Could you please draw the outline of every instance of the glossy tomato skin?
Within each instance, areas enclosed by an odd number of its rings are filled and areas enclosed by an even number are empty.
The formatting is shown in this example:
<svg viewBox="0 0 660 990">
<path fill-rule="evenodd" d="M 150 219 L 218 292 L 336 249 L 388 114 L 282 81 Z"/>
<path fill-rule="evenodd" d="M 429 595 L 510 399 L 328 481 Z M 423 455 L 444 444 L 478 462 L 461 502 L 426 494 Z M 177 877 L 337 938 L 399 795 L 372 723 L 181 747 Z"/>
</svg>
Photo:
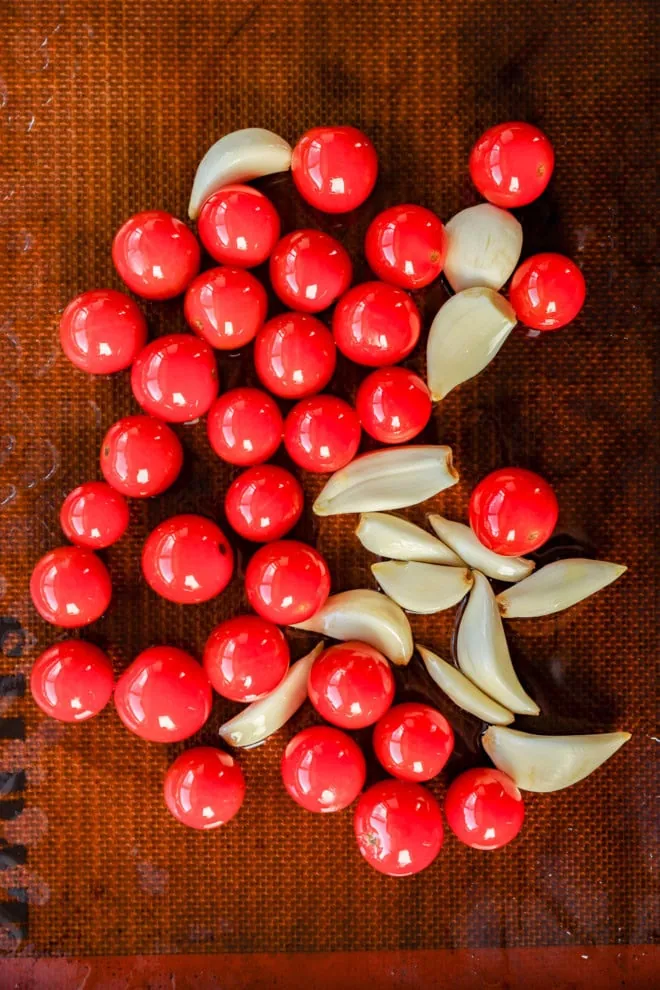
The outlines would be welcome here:
<svg viewBox="0 0 660 990">
<path fill-rule="evenodd" d="M 410 702 L 394 706 L 381 717 L 374 730 L 373 741 L 375 754 L 382 765 L 391 775 L 400 779 L 422 782 L 432 779 L 443 769 L 453 750 L 454 734 L 447 720 L 439 711 L 425 704 Z"/>
<path fill-rule="evenodd" d="M 390 706 L 394 695 L 395 685 L 389 662 L 377 649 L 357 641 L 349 641 L 328 648 L 318 656 L 311 668 L 308 681 L 308 694 L 311 702 L 322 717 L 331 724 L 344 729 L 360 729 L 377 722 Z"/>
<path fill-rule="evenodd" d="M 246 787 L 243 772 L 234 757 L 224 751 L 211 747 L 195 747 L 182 753 L 167 770 L 164 782 L 164 797 L 166 806 L 175 819 L 186 826 L 200 830 L 211 830 L 227 823 L 237 814 L 243 803 Z"/>
<path fill-rule="evenodd" d="M 67 358 L 80 370 L 93 374 L 110 374 L 129 367 L 147 341 L 147 321 L 135 302 L 125 294 L 111 289 L 99 289 L 84 292 L 72 300 L 65 309 L 61 317 L 59 330 L 61 346 Z"/>
<path fill-rule="evenodd" d="M 274 465 L 257 465 L 246 470 L 231 483 L 225 498 L 225 512 L 228 522 L 239 535 L 251 541 L 262 543 L 280 539 L 290 531 L 300 519 L 304 503 L 304 495 L 301 485 L 289 471 Z"/>
<path fill-rule="evenodd" d="M 260 191 L 250 186 L 237 184 L 225 186 L 211 195 L 203 204 L 198 219 L 198 232 L 203 245 L 210 255 L 221 264 L 244 268 L 251 268 L 264 262 L 271 254 L 280 234 L 280 218 L 272 202 Z"/>
<path fill-rule="evenodd" d="M 412 299 L 400 288 L 380 282 L 369 282 L 354 286 L 339 302 L 333 314 L 333 333 L 337 347 L 348 358 L 358 364 L 374 367 L 379 367 L 395 364 L 409 355 L 414 348 L 419 338 L 421 327 L 420 313 Z"/>
<path fill-rule="evenodd" d="M 534 551 L 549 539 L 553 532 L 558 518 L 558 504 L 554 491 L 544 479 L 533 472 L 520 468 L 502 468 L 493 472 L 480 481 L 473 491 L 470 499 L 469 514 L 470 525 L 481 542 L 496 553 L 507 556 L 523 555 Z"/>
<path fill-rule="evenodd" d="M 201 256 L 199 244 L 194 235 L 182 221 L 164 211 L 151 210 L 136 214 L 125 222 L 115 236 L 112 247 L 112 258 L 118 273 L 127 286 L 137 295 L 153 300 L 161 300 L 173 298 L 183 293 L 188 285 L 199 271 Z"/>
<path fill-rule="evenodd" d="M 195 420 L 207 412 L 218 393 L 218 374 L 214 353 L 209 344 L 190 334 L 172 334 L 154 340 L 142 350 L 132 366 L 131 383 L 134 396 L 139 405 L 149 414 L 166 422 L 183 423 Z"/>
<path fill-rule="evenodd" d="M 98 647 L 80 640 L 66 640 L 52 646 L 41 654 L 34 663 L 30 677 L 31 694 L 39 708 L 51 717 L 64 722 L 79 722 L 87 720 L 100 712 L 111 698 L 113 687 L 113 670 L 109 659 Z"/>
<path fill-rule="evenodd" d="M 140 654 L 124 672 L 117 682 L 114 698 L 118 715 L 127 728 L 143 739 L 154 742 L 177 742 L 188 738 L 202 728 L 210 713 L 212 701 L 211 687 L 204 669 L 191 655 L 175 647 L 160 646 L 148 648 Z"/>
<path fill-rule="evenodd" d="M 404 289 L 417 290 L 427 286 L 441 274 L 447 251 L 447 238 L 442 221 L 431 211 L 418 205 L 404 204 L 390 208 L 377 215 L 368 228 L 365 240 L 365 252 L 368 264 L 379 279 Z"/>
<path fill-rule="evenodd" d="M 232 549 L 219 526 L 206 518 L 191 513 L 172 517 L 159 524 L 146 539 L 142 555 L 142 570 L 145 578 L 152 589 L 167 600 L 182 604 L 196 604 L 207 601 L 221 593 L 230 581 L 233 573 L 234 557 Z"/>
<path fill-rule="evenodd" d="M 284 442 L 288 454 L 297 465 L 307 471 L 321 473 L 331 473 L 343 467 L 353 459 L 359 447 L 361 434 L 359 417 L 353 408 L 343 400 L 329 395 L 317 395 L 300 401 L 290 411 L 284 424 Z"/>
<path fill-rule="evenodd" d="M 284 752 L 281 764 L 282 779 L 286 790 L 296 803 L 310 812 L 330 813 L 343 810 L 355 800 L 363 788 L 366 776 L 366 766 L 364 757 L 357 743 L 343 731 L 326 726 L 315 726 L 298 733 L 289 743 Z"/>
<path fill-rule="evenodd" d="M 203 664 L 213 688 L 220 695 L 234 701 L 250 703 L 266 696 L 279 685 L 287 673 L 290 657 L 289 649 L 285 636 L 277 626 L 259 616 L 241 615 L 224 621 L 213 630 L 205 646 Z"/>
<path fill-rule="evenodd" d="M 258 334 L 255 342 L 254 355 L 256 371 L 265 388 L 274 394 L 284 398 L 299 399 L 321 391 L 331 379 L 336 366 L 336 347 L 331 333 L 320 320 L 308 314 L 290 312 L 279 315 L 268 321 Z"/>
<path fill-rule="evenodd" d="M 60 510 L 60 523 L 65 536 L 74 544 L 95 549 L 100 549 L 110 546 L 122 537 L 129 525 L 129 512 L 127 503 L 123 496 L 108 484 L 103 482 L 86 482 L 70 492 L 65 499 Z"/>
<path fill-rule="evenodd" d="M 354 815 L 354 827 L 359 851 L 370 866 L 388 876 L 408 876 L 419 872 L 429 866 L 438 855 L 443 843 L 444 834 L 440 806 L 428 790 L 416 783 L 397 780 L 386 780 L 372 786 L 360 798 Z"/>
<path fill-rule="evenodd" d="M 161 493 L 175 481 L 183 465 L 183 451 L 178 436 L 165 424 L 147 415 L 136 415 L 123 418 L 111 426 L 102 442 L 100 462 L 102 472 L 107 483 L 126 497 L 150 497 Z"/>
<path fill-rule="evenodd" d="M 340 213 L 350 211 L 361 205 L 372 192 L 378 173 L 378 159 L 374 146 L 365 134 L 352 126 L 327 126 L 312 128 L 300 138 L 293 151 L 291 166 L 293 180 L 301 196 L 316 209 L 330 213 Z"/>
<path fill-rule="evenodd" d="M 431 394 L 424 381 L 412 371 L 399 367 L 376 369 L 366 377 L 358 388 L 356 399 L 356 409 L 363 429 L 376 440 L 388 444 L 405 443 L 419 434 L 429 422 L 432 411 Z"/>
<path fill-rule="evenodd" d="M 519 320 L 532 329 L 547 331 L 559 329 L 574 320 L 584 304 L 586 289 L 584 278 L 579 268 L 569 259 L 557 253 L 540 253 L 529 258 L 519 266 L 512 279 L 509 298 Z"/>
<path fill-rule="evenodd" d="M 500 848 L 514 839 L 521 830 L 524 818 L 524 803 L 520 792 L 512 779 L 501 771 L 490 768 L 477 768 L 466 771 L 453 781 L 447 791 L 444 808 L 448 826 L 460 841 L 473 848 L 483 850 L 492 850 Z"/>
<path fill-rule="evenodd" d="M 330 592 L 330 572 L 326 561 L 315 548 L 295 540 L 283 540 L 266 544 L 257 550 L 247 566 L 245 580 L 247 597 L 252 608 L 263 618 L 280 625 L 288 625 L 304 621 L 309 618 L 323 606 Z"/>
<path fill-rule="evenodd" d="M 207 430 L 211 447 L 222 460 L 238 466 L 247 466 L 262 463 L 270 458 L 281 444 L 284 424 L 277 403 L 266 393 L 256 388 L 240 387 L 229 391 L 220 396 L 210 409 L 207 421 Z"/>
<path fill-rule="evenodd" d="M 498 206 L 511 209 L 528 204 L 540 196 L 547 186 L 554 168 L 554 153 L 550 141 L 538 128 L 525 122 L 507 122 L 490 128 L 481 136 L 472 149 L 469 161 L 470 173 L 473 183 L 485 199 Z"/>
<path fill-rule="evenodd" d="M 347 290 L 352 278 L 352 265 L 349 255 L 339 242 L 329 235 L 317 230 L 305 229 L 292 232 L 281 239 L 276 246 L 270 260 L 270 276 L 273 289 L 283 303 L 292 310 L 310 313 L 315 313 L 326 309 Z"/>
<path fill-rule="evenodd" d="M 51 551 L 42 557 L 35 566 L 30 579 L 30 591 L 33 603 L 42 618 L 49 623 L 66 628 L 76 628 L 90 624 L 102 616 L 109 606 L 112 594 L 110 575 L 102 561 L 88 548 L 64 546 Z"/>
<path fill-rule="evenodd" d="M 265 287 L 249 272 L 241 268 L 218 267 L 204 272 L 197 276 L 187 289 L 184 301 L 184 313 L 186 321 L 193 331 L 213 348 L 225 351 L 237 350 L 252 341 L 263 324 L 267 313 L 267 297 Z"/>
</svg>

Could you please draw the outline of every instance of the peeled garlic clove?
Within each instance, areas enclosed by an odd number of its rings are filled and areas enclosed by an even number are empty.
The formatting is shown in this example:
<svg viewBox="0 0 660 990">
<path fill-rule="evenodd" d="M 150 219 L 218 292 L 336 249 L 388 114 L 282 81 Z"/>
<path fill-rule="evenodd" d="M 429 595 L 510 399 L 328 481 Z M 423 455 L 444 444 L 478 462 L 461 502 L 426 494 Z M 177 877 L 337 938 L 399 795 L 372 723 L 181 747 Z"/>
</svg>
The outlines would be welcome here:
<svg viewBox="0 0 660 990">
<path fill-rule="evenodd" d="M 406 615 L 398 605 L 385 595 L 369 589 L 355 589 L 330 596 L 326 603 L 314 616 L 302 623 L 296 624 L 294 628 L 315 632 L 342 641 L 357 640 L 368 644 L 381 651 L 395 666 L 409 663 L 413 650 L 412 632 Z"/>
<path fill-rule="evenodd" d="M 462 563 L 459 557 L 438 539 L 420 527 L 404 519 L 388 513 L 374 512 L 362 513 L 356 535 L 364 547 L 372 553 L 392 560 L 416 561 L 457 566 Z"/>
<path fill-rule="evenodd" d="M 632 736 L 627 732 L 618 732 L 595 734 L 552 736 L 538 736 L 499 726 L 491 726 L 482 737 L 484 749 L 497 768 L 506 773 L 513 779 L 518 787 L 524 790 L 545 793 L 559 790 L 570 786 L 585 778 L 613 755 Z"/>
<path fill-rule="evenodd" d="M 478 539 L 470 527 L 459 522 L 451 521 L 438 514 L 430 514 L 427 519 L 437 536 L 469 566 L 478 570 L 489 577 L 510 582 L 520 581 L 531 573 L 536 565 L 533 561 L 520 557 L 508 557 L 497 554 L 485 547 Z"/>
<path fill-rule="evenodd" d="M 468 569 L 436 564 L 390 560 L 372 565 L 371 570 L 384 592 L 399 605 L 407 611 L 419 614 L 432 614 L 449 608 L 458 603 L 469 591 L 473 583 L 471 573 Z"/>
<path fill-rule="evenodd" d="M 506 725 L 514 721 L 514 714 L 496 702 L 483 692 L 459 670 L 429 650 L 417 644 L 416 649 L 420 654 L 430 676 L 446 695 L 460 708 L 490 724 L 499 724 Z"/>
<path fill-rule="evenodd" d="M 614 581 L 626 571 L 626 566 L 609 562 L 578 558 L 555 561 L 545 566 L 513 588 L 508 589 L 500 594 L 497 599 L 501 614 L 506 618 L 537 617 L 556 613 L 572 606 L 602 589 Z"/>
<path fill-rule="evenodd" d="M 331 476 L 314 503 L 313 510 L 318 516 L 328 516 L 336 514 L 387 510 L 407 507 L 422 501 L 455 484 L 459 477 L 452 463 L 451 447 L 439 445 L 413 445 L 380 449 L 357 458 Z"/>
<path fill-rule="evenodd" d="M 484 203 L 463 210 L 454 216 L 446 225 L 448 248 L 443 271 L 455 292 L 471 287 L 482 286 L 498 290 L 508 279 L 517 265 L 522 248 L 523 234 L 521 225 L 510 212 L 488 203 Z"/>
<path fill-rule="evenodd" d="M 213 193 L 225 185 L 249 181 L 258 177 L 290 169 L 292 149 L 284 139 L 270 131 L 262 128 L 246 128 L 225 135 L 209 148 L 198 166 L 193 185 L 188 211 L 190 219 L 196 219 L 205 200 Z"/>
<path fill-rule="evenodd" d="M 516 323 L 515 313 L 507 300 L 491 289 L 481 287 L 467 289 L 456 294 L 443 304 L 432 322 L 427 341 L 427 368 L 428 384 L 435 402 L 446 397 L 453 388 L 479 374 L 497 354 Z"/>
</svg>

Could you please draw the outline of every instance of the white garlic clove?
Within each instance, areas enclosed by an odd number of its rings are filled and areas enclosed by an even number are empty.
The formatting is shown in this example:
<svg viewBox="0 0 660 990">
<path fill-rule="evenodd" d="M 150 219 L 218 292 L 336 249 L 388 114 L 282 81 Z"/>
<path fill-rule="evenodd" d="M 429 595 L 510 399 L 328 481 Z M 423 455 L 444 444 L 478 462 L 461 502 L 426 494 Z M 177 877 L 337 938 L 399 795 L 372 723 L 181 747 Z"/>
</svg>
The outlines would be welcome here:
<svg viewBox="0 0 660 990">
<path fill-rule="evenodd" d="M 473 582 L 471 572 L 465 568 L 435 564 L 389 560 L 372 565 L 371 570 L 384 592 L 399 605 L 407 611 L 418 614 L 432 614 L 449 608 L 457 604 L 469 592 Z"/>
<path fill-rule="evenodd" d="M 458 669 L 424 647 L 416 643 L 416 649 L 420 654 L 430 676 L 442 691 L 460 708 L 488 723 L 506 725 L 514 721 L 514 714 L 484 693 Z"/>
<path fill-rule="evenodd" d="M 438 514 L 429 514 L 428 520 L 436 535 L 469 566 L 492 578 L 510 582 L 520 581 L 534 570 L 535 562 L 521 557 L 508 557 L 497 554 L 485 547 L 478 539 L 470 527 L 459 522 L 449 520 Z"/>
<path fill-rule="evenodd" d="M 450 219 L 446 226 L 448 246 L 444 269 L 444 273 L 455 292 L 468 288 L 481 286 L 499 290 L 509 278 L 517 265 L 522 248 L 523 234 L 521 225 L 510 212 L 488 203 L 483 203 L 463 210 Z"/>
<path fill-rule="evenodd" d="M 497 599 L 501 614 L 506 618 L 538 617 L 557 613 L 570 607 L 601 590 L 621 576 L 627 569 L 625 565 L 582 558 L 573 558 L 556 561 L 545 566 L 513 588 L 508 589 L 500 594 Z"/>
<path fill-rule="evenodd" d="M 356 536 L 365 548 L 376 555 L 393 560 L 415 561 L 460 566 L 462 561 L 450 548 L 427 531 L 403 518 L 388 513 L 376 512 L 362 513 L 356 532 Z"/>
</svg>

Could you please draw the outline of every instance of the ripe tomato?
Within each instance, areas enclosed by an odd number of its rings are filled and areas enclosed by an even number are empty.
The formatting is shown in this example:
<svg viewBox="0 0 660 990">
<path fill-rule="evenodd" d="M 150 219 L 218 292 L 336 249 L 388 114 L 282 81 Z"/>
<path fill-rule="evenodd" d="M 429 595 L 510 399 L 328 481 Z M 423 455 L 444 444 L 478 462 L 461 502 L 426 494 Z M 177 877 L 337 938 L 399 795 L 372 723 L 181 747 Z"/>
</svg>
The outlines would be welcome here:
<svg viewBox="0 0 660 990">
<path fill-rule="evenodd" d="M 447 251 L 447 237 L 442 222 L 433 212 L 421 206 L 406 204 L 389 208 L 376 216 L 368 228 L 365 241 L 365 251 L 368 264 L 376 275 L 385 282 L 407 289 L 419 289 L 429 284 L 441 274 Z"/>
<path fill-rule="evenodd" d="M 469 519 L 471 527 L 479 539 L 488 549 L 505 556 L 515 556 L 532 552 L 548 540 L 552 534 L 558 518 L 558 504 L 554 491 L 545 480 L 533 472 L 520 468 L 501 468 L 484 477 L 472 492 L 469 509 Z"/>
<path fill-rule="evenodd" d="M 364 786 L 366 771 L 365 759 L 357 743 L 343 731 L 326 726 L 315 726 L 299 733 L 289 742 L 283 754 L 281 769 L 284 786 L 295 802 L 310 812 L 336 812 L 348 807 L 356 798 Z"/>
<path fill-rule="evenodd" d="M 214 193 L 203 203 L 198 220 L 198 232 L 203 245 L 210 255 L 222 264 L 245 268 L 251 268 L 264 262 L 271 254 L 280 234 L 280 218 L 272 202 L 260 191 L 248 185 L 228 185 Z"/>
<path fill-rule="evenodd" d="M 111 426 L 102 442 L 100 463 L 102 472 L 107 482 L 116 490 L 129 497 L 146 497 L 160 494 L 176 480 L 183 462 L 183 451 L 179 439 L 167 425 L 146 415 L 136 415 L 123 418 Z"/>
<path fill-rule="evenodd" d="M 195 604 L 210 600 L 224 590 L 232 577 L 234 564 L 233 552 L 221 529 L 212 521 L 197 515 L 185 514 L 172 517 L 159 524 L 146 539 L 142 555 L 142 568 L 145 578 L 152 589 L 166 599 L 182 604 Z"/>
<path fill-rule="evenodd" d="M 195 747 L 182 753 L 167 770 L 164 782 L 164 798 L 168 810 L 180 823 L 199 830 L 210 830 L 225 824 L 236 815 L 243 803 L 246 787 L 244 777 L 239 765 L 231 755 L 221 750 L 210 747 Z"/>
<path fill-rule="evenodd" d="M 352 277 L 352 265 L 349 255 L 338 241 L 321 231 L 310 229 L 293 231 L 281 239 L 275 248 L 270 260 L 270 276 L 273 289 L 283 303 L 291 309 L 311 313 L 318 312 L 327 308 L 347 290 Z"/>
<path fill-rule="evenodd" d="M 50 551 L 37 562 L 30 579 L 30 592 L 34 606 L 44 620 L 54 625 L 70 628 L 85 626 L 95 621 L 102 616 L 109 606 L 112 594 L 112 586 L 109 573 L 101 560 L 89 549 L 65 546 Z"/>
<path fill-rule="evenodd" d="M 282 441 L 283 420 L 276 403 L 266 392 L 252 388 L 242 387 L 228 391 L 218 398 L 209 411 L 207 422 L 208 437 L 212 448 L 221 459 L 235 465 L 245 466 L 262 463 L 273 455 Z"/>
<path fill-rule="evenodd" d="M 217 267 L 200 274 L 187 289 L 184 301 L 184 313 L 186 321 L 195 333 L 213 347 L 220 350 L 233 351 L 244 346 L 253 339 L 265 320 L 267 309 L 267 296 L 263 285 L 249 272 L 239 268 Z"/>
<path fill-rule="evenodd" d="M 264 697 L 276 688 L 286 675 L 289 666 L 290 654 L 285 636 L 276 625 L 258 616 L 242 615 L 221 622 L 212 632 L 205 646 L 203 664 L 212 686 L 219 695 L 238 702 L 252 702 Z"/>
<path fill-rule="evenodd" d="M 501 771 L 489 768 L 477 768 L 465 772 L 453 781 L 447 791 L 444 808 L 449 827 L 459 840 L 475 849 L 488 850 L 501 848 L 517 836 L 522 826 L 524 817 L 524 806 L 521 794 L 513 780 Z"/>
<path fill-rule="evenodd" d="M 341 213 L 355 209 L 365 201 L 372 192 L 378 174 L 378 158 L 372 143 L 365 134 L 352 126 L 327 126 L 312 128 L 303 135 L 294 148 L 291 165 L 292 177 L 301 196 L 315 208 L 328 213 Z"/>
<path fill-rule="evenodd" d="M 311 668 L 308 683 L 308 692 L 310 700 L 321 716 L 332 724 L 344 729 L 358 729 L 375 723 L 390 707 L 394 694 L 395 685 L 389 662 L 377 649 L 355 640 L 330 647 L 318 656 Z"/>
<path fill-rule="evenodd" d="M 83 292 L 71 301 L 62 314 L 59 330 L 61 346 L 67 358 L 79 369 L 94 374 L 109 374 L 129 367 L 147 341 L 147 324 L 145 318 L 134 301 L 123 293 L 110 289 L 100 289 Z"/>
<path fill-rule="evenodd" d="M 454 734 L 445 717 L 435 709 L 425 704 L 410 702 L 394 706 L 381 717 L 374 730 L 373 743 L 376 756 L 385 769 L 394 777 L 421 782 L 435 777 L 444 767 L 452 752 L 454 744 Z"/>
<path fill-rule="evenodd" d="M 265 465 L 251 467 L 238 476 L 229 487 L 225 499 L 225 512 L 228 522 L 239 535 L 254 542 L 267 542 L 281 538 L 295 526 L 302 514 L 304 499 L 302 487 L 289 471 L 274 465 Z"/>
<path fill-rule="evenodd" d="M 209 344 L 190 334 L 171 334 L 153 341 L 143 349 L 133 364 L 131 375 L 131 383 L 134 396 L 139 405 L 149 414 L 168 422 L 183 423 L 195 420 L 207 412 L 218 394 L 218 374 L 214 353 Z"/>
<path fill-rule="evenodd" d="M 369 865 L 381 873 L 391 876 L 408 876 L 419 872 L 429 866 L 438 855 L 443 843 L 443 827 L 440 807 L 434 797 L 421 785 L 407 781 L 385 780 L 369 788 L 359 799 L 354 818 L 354 827 L 359 850 Z"/>
<path fill-rule="evenodd" d="M 286 313 L 269 320 L 259 332 L 255 341 L 254 358 L 257 373 L 264 386 L 274 394 L 286 398 L 298 399 L 321 391 L 331 379 L 336 366 L 336 347 L 331 333 L 321 321 L 310 315 L 299 313 Z"/>
<path fill-rule="evenodd" d="M 52 646 L 40 655 L 34 663 L 30 677 L 31 693 L 36 703 L 47 715 L 64 722 L 79 722 L 91 718 L 103 709 L 112 695 L 113 683 L 113 670 L 109 659 L 97 646 L 78 640 L 66 640 Z"/>
<path fill-rule="evenodd" d="M 540 196 L 548 185 L 554 166 L 554 153 L 550 141 L 538 128 L 525 122 L 507 122 L 490 128 L 481 136 L 472 149 L 469 162 L 470 175 L 475 186 L 486 199 L 499 207 L 514 208 L 528 204 Z"/>
<path fill-rule="evenodd" d="M 115 236 L 112 247 L 112 259 L 119 275 L 133 292 L 147 299 L 160 300 L 172 298 L 181 294 L 199 271 L 201 255 L 199 244 L 194 235 L 182 221 L 164 211 L 153 210 L 142 212 L 130 218 L 124 223 Z"/>
<path fill-rule="evenodd" d="M 359 387 L 356 398 L 356 408 L 361 424 L 365 431 L 378 441 L 388 444 L 405 443 L 419 434 L 429 422 L 432 410 L 431 395 L 424 381 L 412 371 L 399 367 L 376 369 L 366 377 Z"/>
<path fill-rule="evenodd" d="M 330 573 L 326 561 L 316 549 L 298 541 L 283 540 L 267 544 L 258 549 L 247 566 L 245 580 L 247 597 L 252 608 L 261 616 L 276 624 L 287 625 L 305 621 L 318 611 L 326 601 L 330 590 Z"/>
<path fill-rule="evenodd" d="M 530 328 L 545 331 L 558 329 L 571 322 L 578 314 L 583 306 L 586 294 L 585 282 L 580 269 L 569 259 L 556 253 L 543 253 L 532 256 L 522 263 L 513 276 L 509 295 L 511 303 L 519 320 Z"/>
<path fill-rule="evenodd" d="M 421 327 L 420 313 L 413 301 L 402 289 L 380 282 L 369 282 L 353 287 L 339 302 L 333 314 L 333 333 L 337 347 L 346 357 L 359 364 L 375 367 L 395 364 L 409 355 L 418 341 Z"/>
<path fill-rule="evenodd" d="M 299 401 L 289 413 L 284 424 L 284 442 L 288 454 L 297 465 L 308 471 L 322 473 L 331 473 L 343 467 L 353 459 L 359 447 L 361 431 L 359 418 L 354 409 L 341 399 L 328 395 L 318 395 Z"/>
<path fill-rule="evenodd" d="M 105 548 L 119 540 L 129 525 L 129 512 L 127 502 L 120 493 L 104 482 L 87 482 L 77 487 L 68 494 L 62 505 L 60 512 L 60 522 L 65 536 L 74 544 L 95 549 Z"/>
</svg>

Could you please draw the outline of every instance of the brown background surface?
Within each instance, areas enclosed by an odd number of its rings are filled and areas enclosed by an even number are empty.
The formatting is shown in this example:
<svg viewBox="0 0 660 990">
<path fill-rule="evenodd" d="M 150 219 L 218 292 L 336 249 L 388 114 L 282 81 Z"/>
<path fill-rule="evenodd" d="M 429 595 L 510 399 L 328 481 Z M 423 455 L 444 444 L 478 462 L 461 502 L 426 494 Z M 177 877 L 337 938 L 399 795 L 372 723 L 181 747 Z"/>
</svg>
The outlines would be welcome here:
<svg viewBox="0 0 660 990">
<path fill-rule="evenodd" d="M 652 83 L 654 4 L 643 0 L 529 2 L 248 2 L 124 0 L 3 0 L 1 8 L 0 118 L 2 122 L 0 332 L 0 599 L 3 688 L 0 757 L 8 796 L 2 799 L 2 951 L 8 954 L 117 954 L 431 949 L 644 944 L 657 932 L 654 681 L 656 669 L 652 402 L 654 228 Z M 557 151 L 556 174 L 543 200 L 521 212 L 527 254 L 542 248 L 563 250 L 582 265 L 590 292 L 583 314 L 571 328 L 537 341 L 515 333 L 489 370 L 438 405 L 426 439 L 452 443 L 462 482 L 432 506 L 461 519 L 473 484 L 496 465 L 513 462 L 539 470 L 555 485 L 561 506 L 559 531 L 606 559 L 628 563 L 628 575 L 597 598 L 555 619 L 510 624 L 512 650 L 529 689 L 543 704 L 540 730 L 630 729 L 635 737 L 607 767 L 566 793 L 529 796 L 527 826 L 517 842 L 493 856 L 470 851 L 449 837 L 436 864 L 417 878 L 394 881 L 368 870 L 354 848 L 350 814 L 310 816 L 298 809 L 282 791 L 277 767 L 285 739 L 314 718 L 306 708 L 273 742 L 242 757 L 249 790 L 240 818 L 219 833 L 198 836 L 176 825 L 161 804 L 161 775 L 181 747 L 150 746 L 124 731 L 111 708 L 86 725 L 68 729 L 42 718 L 22 692 L 21 674 L 60 633 L 39 620 L 27 598 L 28 574 L 37 557 L 62 541 L 56 512 L 69 488 L 96 475 L 100 438 L 115 418 L 135 410 L 126 375 L 94 379 L 74 370 L 57 350 L 57 316 L 74 293 L 95 286 L 119 286 L 108 252 L 115 228 L 133 211 L 160 207 L 184 217 L 195 164 L 221 133 L 253 124 L 269 127 L 293 141 L 307 126 L 342 121 L 362 127 L 374 141 L 383 167 L 376 193 L 355 219 L 319 217 L 295 199 L 288 176 L 264 184 L 282 210 L 285 229 L 314 224 L 336 233 L 358 258 L 364 229 L 378 208 L 402 201 L 422 202 L 445 218 L 476 201 L 465 168 L 470 146 L 483 128 L 508 117 L 532 120 L 548 133 Z M 222 497 L 233 474 L 212 455 L 201 423 L 179 429 L 188 457 L 183 478 L 164 497 L 133 504 L 131 533 L 105 554 L 114 580 L 114 606 L 85 636 L 109 649 L 118 672 L 146 645 L 170 641 L 197 654 L 215 622 L 246 607 L 239 578 L 216 602 L 186 610 L 156 598 L 139 578 L 139 551 L 147 531 L 168 514 L 193 510 L 222 519 Z M 350 516 L 315 522 L 309 512 L 297 535 L 315 540 L 330 562 L 336 590 L 370 583 L 368 555 L 357 546 Z M 460 736 L 448 776 L 472 761 L 478 727 L 446 707 Z M 453 618 L 448 614 L 412 623 L 419 639 L 447 654 Z M 145 306 L 153 334 L 184 328 L 180 302 Z M 220 358 L 224 387 L 250 379 L 250 357 Z M 219 699 L 200 739 L 210 742 L 233 706 Z M 361 373 L 344 365 L 333 389 L 350 399 Z M 430 319 L 445 295 L 440 284 L 419 300 Z M 319 478 L 304 478 L 310 497 L 321 487 Z M 442 796 L 445 776 L 430 786 Z M 9 855 L 23 848 L 24 865 Z M 294 638 L 296 656 L 308 643 Z"/>
</svg>

